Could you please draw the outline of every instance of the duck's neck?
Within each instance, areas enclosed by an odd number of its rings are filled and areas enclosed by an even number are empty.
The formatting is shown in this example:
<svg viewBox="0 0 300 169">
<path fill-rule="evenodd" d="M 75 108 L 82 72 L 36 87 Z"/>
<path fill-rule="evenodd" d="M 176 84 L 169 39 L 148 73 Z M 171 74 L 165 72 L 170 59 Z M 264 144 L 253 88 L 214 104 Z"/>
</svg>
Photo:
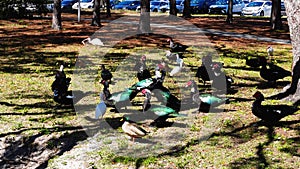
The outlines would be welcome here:
<svg viewBox="0 0 300 169">
<path fill-rule="evenodd" d="M 170 47 L 173 47 L 174 45 L 174 43 L 171 39 L 170 41 Z"/>
<path fill-rule="evenodd" d="M 253 102 L 252 109 L 259 109 L 262 105 L 261 106 L 262 100 L 261 99 L 257 99 Z"/>
</svg>

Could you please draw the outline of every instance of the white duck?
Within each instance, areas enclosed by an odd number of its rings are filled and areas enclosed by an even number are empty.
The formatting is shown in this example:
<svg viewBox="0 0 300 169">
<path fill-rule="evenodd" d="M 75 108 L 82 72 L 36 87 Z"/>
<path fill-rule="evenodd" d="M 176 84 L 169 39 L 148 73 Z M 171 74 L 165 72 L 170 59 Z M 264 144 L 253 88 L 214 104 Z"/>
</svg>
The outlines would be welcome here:
<svg viewBox="0 0 300 169">
<path fill-rule="evenodd" d="M 100 103 L 96 106 L 95 115 L 95 119 L 98 119 L 104 115 L 107 109 L 107 107 L 105 103 L 104 104 L 105 97 L 103 93 L 101 91 L 100 96 Z"/>
<path fill-rule="evenodd" d="M 271 57 L 273 56 L 274 50 L 272 47 L 272 46 L 269 45 L 267 48 L 267 50 L 268 56 L 271 61 L 272 58 Z"/>
<path fill-rule="evenodd" d="M 176 62 L 178 65 L 179 66 L 175 66 L 170 73 L 171 78 L 173 75 L 174 77 L 174 75 L 179 73 L 180 72 L 181 72 L 183 65 L 183 59 L 179 58 L 179 56 L 177 56 Z"/>
<path fill-rule="evenodd" d="M 86 45 L 84 44 L 89 43 L 93 45 L 100 46 L 104 46 L 104 43 L 98 38 L 91 39 L 89 36 L 88 38 L 87 38 L 82 41 L 83 45 Z"/>
</svg>

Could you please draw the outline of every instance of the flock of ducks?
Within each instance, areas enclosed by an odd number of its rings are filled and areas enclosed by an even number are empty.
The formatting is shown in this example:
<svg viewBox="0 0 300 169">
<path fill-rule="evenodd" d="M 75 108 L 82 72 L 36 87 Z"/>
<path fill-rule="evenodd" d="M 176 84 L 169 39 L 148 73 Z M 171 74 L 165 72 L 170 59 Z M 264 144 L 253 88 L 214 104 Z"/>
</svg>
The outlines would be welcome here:
<svg viewBox="0 0 300 169">
<path fill-rule="evenodd" d="M 147 57 L 144 55 L 139 59 L 134 68 L 137 73 L 138 82 L 125 90 L 120 92 L 111 93 L 109 88 L 113 77 L 112 73 L 102 65 L 101 78 L 100 82 L 103 86 L 103 90 L 100 94 L 100 103 L 97 104 L 95 112 L 95 119 L 102 118 L 106 112 L 108 107 L 114 107 L 116 112 L 130 104 L 133 99 L 140 93 L 145 97 L 142 106 L 142 114 L 146 114 L 150 112 L 156 116 L 154 123 L 164 123 L 169 118 L 185 116 L 179 113 L 181 101 L 175 96 L 163 84 L 164 80 L 167 75 L 171 77 L 175 75 L 181 71 L 184 65 L 183 59 L 179 56 L 189 47 L 175 42 L 171 39 L 168 39 L 169 45 L 169 49 L 166 53 L 166 58 L 177 65 L 169 72 L 166 71 L 166 63 L 162 61 L 158 63 L 155 69 L 155 74 L 153 78 L 146 64 Z M 195 76 L 206 85 L 206 82 L 211 81 L 212 87 L 218 90 L 229 90 L 233 82 L 232 78 L 228 76 L 222 71 L 223 63 L 217 62 L 213 62 L 211 54 L 202 58 L 202 65 L 199 67 Z M 279 120 L 285 116 L 298 110 L 294 107 L 283 106 L 279 107 L 263 106 L 261 104 L 264 99 L 263 93 L 257 92 L 252 96 L 256 99 L 253 103 L 252 108 L 252 113 L 259 118 L 267 122 L 273 123 Z M 228 101 L 227 99 L 210 94 L 199 93 L 198 84 L 193 80 L 189 80 L 184 86 L 189 89 L 190 93 L 187 97 L 188 101 L 198 106 L 200 111 L 207 112 Z M 265 57 L 258 57 L 254 59 L 246 58 L 246 65 L 256 68 L 262 66 L 260 76 L 268 81 L 273 83 L 277 80 L 291 75 L 290 72 L 283 69 L 277 66 L 272 63 L 268 63 Z M 62 66 L 55 76 L 55 80 L 52 85 L 52 90 L 54 94 L 54 99 L 57 103 L 64 104 L 69 104 L 74 97 L 68 93 L 68 89 L 71 79 L 66 77 Z M 122 130 L 133 139 L 143 137 L 150 132 L 148 132 L 128 117 L 123 116 L 121 120 L 123 122 L 122 126 Z M 89 43 L 95 45 L 103 45 L 100 39 L 92 39 L 88 38 L 82 41 L 83 44 Z M 158 105 L 156 104 L 151 105 L 151 100 L 153 93 L 163 104 Z M 270 45 L 267 50 L 269 56 L 273 56 L 273 49 Z M 221 83 L 226 85 L 220 86 Z"/>
</svg>

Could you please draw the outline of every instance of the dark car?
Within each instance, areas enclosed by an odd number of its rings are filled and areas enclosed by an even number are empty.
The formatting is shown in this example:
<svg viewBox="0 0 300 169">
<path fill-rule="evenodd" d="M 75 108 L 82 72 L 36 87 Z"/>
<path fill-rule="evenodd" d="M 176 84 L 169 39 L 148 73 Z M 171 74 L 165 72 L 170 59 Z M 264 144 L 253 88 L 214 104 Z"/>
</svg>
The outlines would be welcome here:
<svg viewBox="0 0 300 169">
<path fill-rule="evenodd" d="M 131 10 L 136 10 L 139 5 L 140 7 L 141 2 L 140 4 L 140 1 L 134 1 L 134 2 L 130 4 L 130 5 L 126 7 L 126 9 Z"/>
<path fill-rule="evenodd" d="M 190 3 L 191 13 L 193 14 L 204 13 L 208 13 L 209 6 L 215 3 L 218 0 L 191 0 Z"/>
<path fill-rule="evenodd" d="M 79 1 L 77 0 L 62 0 L 61 3 L 61 9 L 64 10 L 72 10 L 72 6 L 77 2 Z"/>
<path fill-rule="evenodd" d="M 128 1 L 123 1 L 114 6 L 114 9 L 127 9 L 127 7 L 138 2 L 140 1 L 138 1 L 134 0 L 136 1 L 132 1 L 126 0 Z"/>
<path fill-rule="evenodd" d="M 286 11 L 284 3 L 285 2 L 281 2 L 281 14 L 282 16 L 286 16 Z"/>
</svg>

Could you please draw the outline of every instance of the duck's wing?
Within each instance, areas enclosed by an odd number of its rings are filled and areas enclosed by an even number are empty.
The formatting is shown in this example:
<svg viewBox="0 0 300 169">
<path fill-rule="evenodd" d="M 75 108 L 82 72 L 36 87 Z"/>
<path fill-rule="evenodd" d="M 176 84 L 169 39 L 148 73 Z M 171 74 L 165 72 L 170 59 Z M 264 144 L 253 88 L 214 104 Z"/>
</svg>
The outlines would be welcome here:
<svg viewBox="0 0 300 169">
<path fill-rule="evenodd" d="M 136 124 L 134 123 L 124 123 L 124 126 L 122 126 L 123 131 L 127 134 L 134 137 L 138 137 L 145 136 L 147 132 L 142 128 Z"/>
</svg>

